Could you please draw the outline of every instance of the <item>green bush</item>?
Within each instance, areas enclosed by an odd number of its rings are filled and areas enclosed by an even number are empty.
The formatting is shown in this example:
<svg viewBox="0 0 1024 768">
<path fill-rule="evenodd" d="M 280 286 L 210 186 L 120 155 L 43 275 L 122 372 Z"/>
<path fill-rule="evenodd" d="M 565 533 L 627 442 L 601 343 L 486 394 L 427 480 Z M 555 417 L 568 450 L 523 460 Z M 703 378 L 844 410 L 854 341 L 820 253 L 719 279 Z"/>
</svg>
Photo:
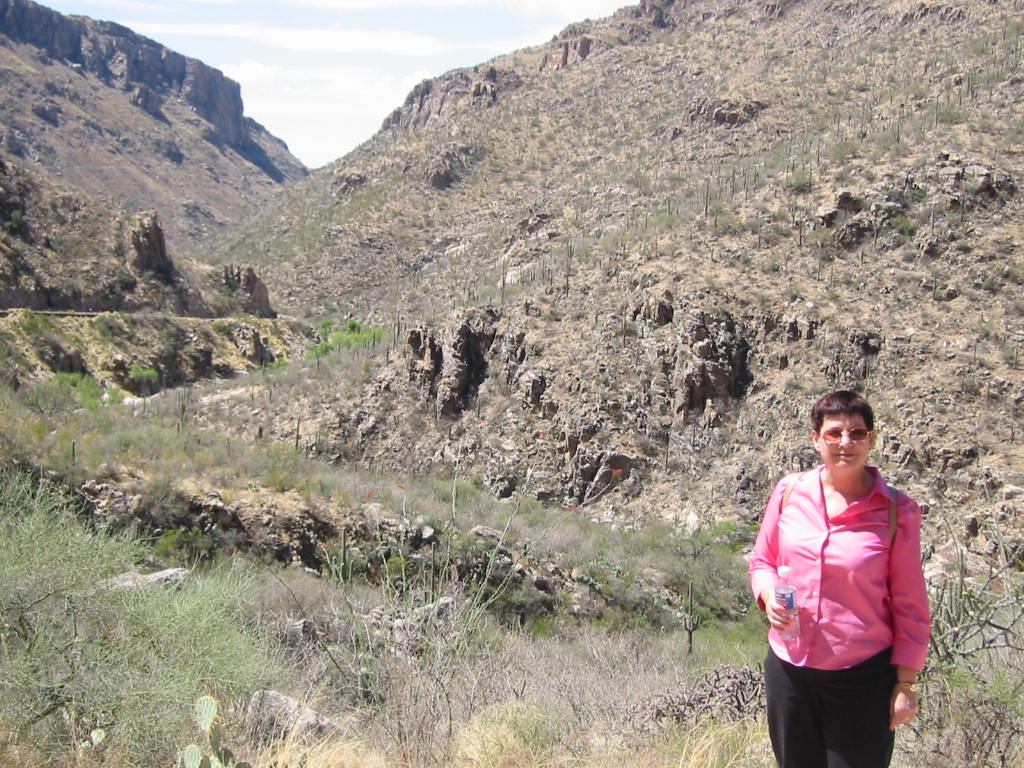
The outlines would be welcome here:
<svg viewBox="0 0 1024 768">
<path fill-rule="evenodd" d="M 91 376 L 87 374 L 77 373 L 57 373 L 54 378 L 55 386 L 59 388 L 72 391 L 79 406 L 91 411 L 95 410 L 107 403 L 116 404 L 123 400 L 124 392 L 118 388 L 106 389 Z"/>
<path fill-rule="evenodd" d="M 54 377 L 33 382 L 17 391 L 17 399 L 23 406 L 36 413 L 44 416 L 55 417 L 71 411 L 79 406 L 79 399 L 73 388 L 67 385 L 58 378 Z"/>
<path fill-rule="evenodd" d="M 24 229 L 24 212 L 20 209 L 16 209 L 12 212 L 8 226 L 8 231 L 12 234 L 20 234 Z"/>
<path fill-rule="evenodd" d="M 137 364 L 132 364 L 129 374 L 129 378 L 136 386 L 140 394 L 150 394 L 154 392 L 158 389 L 160 377 L 158 372 L 153 368 L 141 366 Z"/>
<path fill-rule="evenodd" d="M 133 765 L 170 764 L 174 745 L 187 739 L 191 729 L 187 712 L 195 698 L 207 690 L 234 698 L 275 678 L 277 665 L 269 643 L 252 628 L 248 602 L 253 592 L 248 570 L 223 567 L 190 577 L 179 590 L 116 588 L 107 579 L 132 568 L 144 554 L 138 542 L 92 530 L 74 516 L 70 502 L 55 489 L 36 485 L 28 475 L 7 471 L 0 474 L 0 671 L 4 694 L 0 699 L 0 729 L 10 733 L 12 745 L 27 744 L 49 756 L 72 755 L 99 728 L 107 737 L 91 748 L 97 753 L 111 751 Z"/>
<path fill-rule="evenodd" d="M 312 359 L 324 356 L 332 352 L 342 350 L 359 349 L 376 343 L 385 337 L 384 330 L 373 328 L 364 328 L 356 319 L 349 319 L 344 329 L 334 332 L 333 325 L 330 321 L 322 321 L 319 326 L 319 334 L 324 340 L 307 352 L 306 357 Z"/>
<path fill-rule="evenodd" d="M 50 318 L 44 315 L 36 313 L 28 309 L 22 309 L 16 316 L 13 325 L 19 331 L 27 335 L 39 335 L 54 330 L 55 326 Z"/>
</svg>

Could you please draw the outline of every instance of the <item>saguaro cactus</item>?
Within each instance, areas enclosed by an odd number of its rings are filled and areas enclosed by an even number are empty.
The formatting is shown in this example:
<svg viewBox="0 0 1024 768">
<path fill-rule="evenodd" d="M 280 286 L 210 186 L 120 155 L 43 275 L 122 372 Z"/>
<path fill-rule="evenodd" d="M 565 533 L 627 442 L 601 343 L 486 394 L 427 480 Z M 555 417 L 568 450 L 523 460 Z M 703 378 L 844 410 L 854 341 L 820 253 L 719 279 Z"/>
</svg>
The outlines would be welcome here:
<svg viewBox="0 0 1024 768">
<path fill-rule="evenodd" d="M 692 654 L 693 648 L 693 635 L 701 625 L 701 618 L 694 612 L 692 580 L 688 585 L 688 602 L 687 611 L 683 616 L 683 627 L 687 633 L 688 643 L 688 654 Z"/>
</svg>

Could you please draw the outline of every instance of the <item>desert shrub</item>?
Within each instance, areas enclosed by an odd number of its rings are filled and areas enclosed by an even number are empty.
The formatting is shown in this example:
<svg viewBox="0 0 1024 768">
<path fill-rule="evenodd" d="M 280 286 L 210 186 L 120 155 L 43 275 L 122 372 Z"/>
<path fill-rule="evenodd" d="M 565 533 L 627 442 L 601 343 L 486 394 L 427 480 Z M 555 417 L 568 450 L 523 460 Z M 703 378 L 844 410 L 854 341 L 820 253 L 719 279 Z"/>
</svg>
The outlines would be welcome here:
<svg viewBox="0 0 1024 768">
<path fill-rule="evenodd" d="M 1019 673 L 1019 660 L 1005 657 L 992 664 L 959 664 L 927 677 L 927 709 L 923 716 L 929 735 L 938 743 L 940 753 L 955 760 L 986 768 L 1024 765 L 1024 680 Z"/>
<path fill-rule="evenodd" d="M 107 339 L 120 339 L 131 338 L 132 332 L 126 322 L 125 316 L 121 313 L 101 313 L 92 319 L 92 325 L 101 337 Z"/>
<path fill-rule="evenodd" d="M 1019 573 L 1019 551 L 994 528 L 985 532 L 991 535 L 995 552 L 987 574 L 969 573 L 964 555 L 959 549 L 944 575 L 930 584 L 930 600 L 933 624 L 928 664 L 924 674 L 927 706 L 922 715 L 925 736 L 938 753 L 948 756 L 956 764 L 970 764 L 985 768 L 1023 765 L 1024 757 L 1020 744 L 1024 743 L 1024 664 L 1024 584 Z"/>
<path fill-rule="evenodd" d="M 8 231 L 12 234 L 21 234 L 24 229 L 24 212 L 20 209 L 16 209 L 11 212 L 10 220 L 7 225 Z"/>
<path fill-rule="evenodd" d="M 903 238 L 912 238 L 916 232 L 916 227 L 910 219 L 903 215 L 892 218 L 889 223 Z"/>
<path fill-rule="evenodd" d="M 34 381 L 18 390 L 18 399 L 23 406 L 40 415 L 56 417 L 78 407 L 78 398 L 73 388 L 55 377 Z"/>
<path fill-rule="evenodd" d="M 559 740 L 562 728 L 557 713 L 533 702 L 512 699 L 489 706 L 473 717 L 462 730 L 457 738 L 457 750 L 461 759 L 480 768 L 515 768 L 519 766 L 542 765 L 548 761 Z"/>
<path fill-rule="evenodd" d="M 813 187 L 813 180 L 809 172 L 803 171 L 799 171 L 791 174 L 783 183 L 783 187 L 792 194 L 797 195 L 801 195 L 810 192 Z"/>
<path fill-rule="evenodd" d="M 188 733 L 188 708 L 197 696 L 209 689 L 232 699 L 273 678 L 277 668 L 271 648 L 248 622 L 249 577 L 247 570 L 226 567 L 190 577 L 178 591 L 116 588 L 107 579 L 132 568 L 143 554 L 137 541 L 93 531 L 73 515 L 70 502 L 58 490 L 40 485 L 24 474 L 8 471 L 0 476 L 0 677 L 4 682 L 4 694 L 0 701 L 0 719 L 12 745 L 29 744 L 49 755 L 72 755 L 95 728 L 103 729 L 108 737 L 94 748 L 124 755 L 127 764 L 167 764 L 172 746 Z"/>
<path fill-rule="evenodd" d="M 841 141 L 832 146 L 829 152 L 829 158 L 835 163 L 844 163 L 857 155 L 861 148 L 861 143 L 853 141 Z"/>
<path fill-rule="evenodd" d="M 45 315 L 36 313 L 28 309 L 23 309 L 17 312 L 14 323 L 14 327 L 20 332 L 26 335 L 37 335 L 53 331 L 55 328 L 53 321 Z"/>
<path fill-rule="evenodd" d="M 223 320 L 215 320 L 212 324 L 212 329 L 217 333 L 230 338 L 238 326 L 238 323 L 234 321 L 221 319 Z"/>
<path fill-rule="evenodd" d="M 57 373 L 54 377 L 54 386 L 72 391 L 79 407 L 93 411 L 106 404 L 119 404 L 123 399 L 124 395 L 123 391 L 117 388 L 106 389 L 91 376 L 87 374 L 77 373 Z"/>
<path fill-rule="evenodd" d="M 344 328 L 338 331 L 333 331 L 333 324 L 329 321 L 322 321 L 319 329 L 321 338 L 325 339 L 306 353 L 307 358 L 312 359 L 326 355 L 341 350 L 359 349 L 376 343 L 384 338 L 386 332 L 375 328 L 364 328 L 356 319 L 349 319 Z"/>
</svg>

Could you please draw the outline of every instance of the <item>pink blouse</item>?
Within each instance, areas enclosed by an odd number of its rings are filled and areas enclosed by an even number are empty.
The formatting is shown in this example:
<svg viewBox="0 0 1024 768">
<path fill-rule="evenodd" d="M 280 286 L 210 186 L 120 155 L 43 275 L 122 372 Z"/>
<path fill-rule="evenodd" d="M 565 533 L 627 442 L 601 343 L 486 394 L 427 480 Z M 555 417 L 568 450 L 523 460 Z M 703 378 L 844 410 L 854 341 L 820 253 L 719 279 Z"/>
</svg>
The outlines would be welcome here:
<svg viewBox="0 0 1024 768">
<path fill-rule="evenodd" d="M 899 493 L 897 534 L 890 553 L 889 505 L 894 493 L 874 466 L 867 469 L 876 477 L 872 492 L 830 520 L 827 516 L 819 467 L 804 474 L 793 474 L 778 482 L 769 500 L 750 562 L 751 588 L 763 611 L 760 596 L 765 588 L 776 586 L 778 566 L 789 565 L 799 607 L 800 637 L 787 644 L 774 629 L 769 631 L 769 644 L 779 658 L 795 665 L 831 670 L 851 667 L 893 646 L 892 664 L 922 670 L 930 641 L 930 617 L 920 551 L 921 512 L 915 501 Z M 780 505 L 785 489 L 796 483 L 780 516 Z"/>
</svg>

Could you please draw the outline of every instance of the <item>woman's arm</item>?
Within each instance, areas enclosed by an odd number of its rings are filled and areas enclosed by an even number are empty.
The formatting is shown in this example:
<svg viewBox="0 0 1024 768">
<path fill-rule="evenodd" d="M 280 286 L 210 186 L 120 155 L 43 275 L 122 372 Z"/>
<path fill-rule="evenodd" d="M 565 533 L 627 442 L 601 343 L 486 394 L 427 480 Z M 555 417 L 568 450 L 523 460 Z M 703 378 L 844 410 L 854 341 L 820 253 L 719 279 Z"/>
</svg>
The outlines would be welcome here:
<svg viewBox="0 0 1024 768">
<path fill-rule="evenodd" d="M 752 593 L 761 611 L 766 611 L 768 604 L 775 602 L 773 593 L 777 580 L 778 546 L 778 524 L 782 499 L 788 484 L 784 478 L 776 484 L 768 500 L 750 560 L 749 569 Z M 770 622 L 773 617 L 769 614 Z"/>
<path fill-rule="evenodd" d="M 917 688 L 918 670 L 897 664 L 897 681 L 890 700 L 890 730 L 895 730 L 898 726 L 909 724 L 916 716 L 918 709 L 918 693 Z"/>
</svg>

